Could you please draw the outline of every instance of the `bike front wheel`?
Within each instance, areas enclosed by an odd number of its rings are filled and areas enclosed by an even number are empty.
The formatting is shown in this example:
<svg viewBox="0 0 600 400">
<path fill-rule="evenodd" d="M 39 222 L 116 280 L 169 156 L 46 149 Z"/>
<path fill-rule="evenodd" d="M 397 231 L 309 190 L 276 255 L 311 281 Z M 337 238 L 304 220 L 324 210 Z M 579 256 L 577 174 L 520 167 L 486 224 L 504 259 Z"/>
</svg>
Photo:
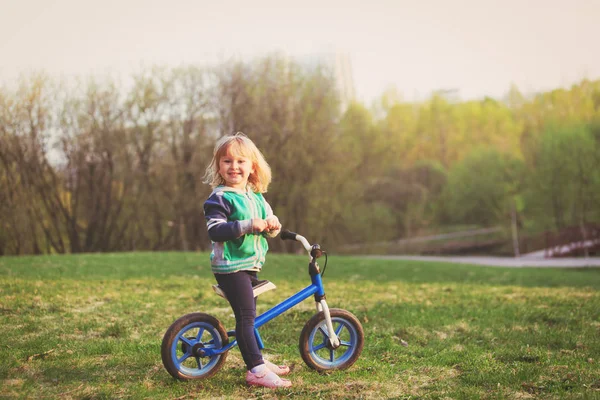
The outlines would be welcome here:
<svg viewBox="0 0 600 400">
<path fill-rule="evenodd" d="M 176 379 L 185 380 L 204 379 L 214 375 L 223 365 L 227 356 L 227 352 L 209 357 L 203 355 L 202 350 L 207 348 L 214 349 L 220 349 L 229 343 L 227 332 L 219 320 L 207 314 L 201 313 L 192 313 L 183 316 L 177 320 L 169 327 L 164 336 L 161 347 L 161 355 L 164 367 Z"/>
<path fill-rule="evenodd" d="M 310 367 L 318 371 L 339 370 L 347 369 L 354 364 L 361 354 L 364 344 L 364 332 L 358 319 L 350 312 L 340 309 L 329 309 L 334 330 L 340 342 L 340 347 L 334 347 L 330 341 L 324 313 L 320 312 L 312 317 L 305 325 L 301 333 L 299 343 L 300 353 L 305 363 Z"/>
</svg>

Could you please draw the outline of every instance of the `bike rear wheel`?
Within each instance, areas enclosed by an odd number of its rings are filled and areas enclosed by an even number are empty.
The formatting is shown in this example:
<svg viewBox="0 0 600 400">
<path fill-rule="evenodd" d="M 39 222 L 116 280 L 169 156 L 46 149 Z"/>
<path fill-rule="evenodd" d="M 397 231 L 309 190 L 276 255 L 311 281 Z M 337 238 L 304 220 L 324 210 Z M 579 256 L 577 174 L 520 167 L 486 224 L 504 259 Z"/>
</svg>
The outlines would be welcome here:
<svg viewBox="0 0 600 400">
<path fill-rule="evenodd" d="M 347 369 L 354 364 L 361 354 L 364 344 L 364 334 L 361 323 L 352 313 L 341 309 L 330 309 L 330 313 L 334 330 L 340 341 L 340 346 L 336 348 L 330 342 L 324 313 L 320 312 L 312 317 L 305 325 L 300 336 L 299 347 L 302 358 L 309 367 L 318 371 L 339 370 Z"/>
<path fill-rule="evenodd" d="M 164 367 L 176 379 L 184 380 L 205 379 L 212 376 L 219 371 L 226 359 L 227 352 L 209 357 L 203 355 L 202 350 L 207 348 L 214 349 L 220 349 L 229 343 L 227 332 L 219 320 L 207 314 L 201 313 L 192 313 L 183 316 L 177 320 L 169 327 L 164 336 L 161 347 L 161 355 Z"/>
</svg>

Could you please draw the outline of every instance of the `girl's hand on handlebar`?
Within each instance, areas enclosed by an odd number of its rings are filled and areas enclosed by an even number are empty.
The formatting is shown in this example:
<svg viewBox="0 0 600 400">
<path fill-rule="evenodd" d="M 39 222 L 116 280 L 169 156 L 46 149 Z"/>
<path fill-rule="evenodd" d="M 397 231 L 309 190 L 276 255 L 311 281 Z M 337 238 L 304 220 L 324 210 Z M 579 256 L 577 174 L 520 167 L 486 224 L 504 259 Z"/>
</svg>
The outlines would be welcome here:
<svg viewBox="0 0 600 400">
<path fill-rule="evenodd" d="M 281 224 L 276 216 L 268 216 L 265 220 L 261 219 L 252 219 L 252 233 L 266 233 L 270 237 L 274 237 L 278 235 L 281 229 Z"/>
<path fill-rule="evenodd" d="M 279 218 L 274 215 L 267 217 L 265 220 L 267 224 L 267 227 L 269 231 L 280 230 L 282 226 L 278 219 Z"/>
<path fill-rule="evenodd" d="M 278 219 L 275 215 L 273 215 L 266 218 L 267 225 L 268 225 L 266 233 L 268 237 L 274 238 L 280 233 L 282 226 Z"/>
<path fill-rule="evenodd" d="M 268 229 L 268 224 L 266 220 L 260 219 L 252 219 L 252 232 L 255 233 L 260 233 Z"/>
</svg>

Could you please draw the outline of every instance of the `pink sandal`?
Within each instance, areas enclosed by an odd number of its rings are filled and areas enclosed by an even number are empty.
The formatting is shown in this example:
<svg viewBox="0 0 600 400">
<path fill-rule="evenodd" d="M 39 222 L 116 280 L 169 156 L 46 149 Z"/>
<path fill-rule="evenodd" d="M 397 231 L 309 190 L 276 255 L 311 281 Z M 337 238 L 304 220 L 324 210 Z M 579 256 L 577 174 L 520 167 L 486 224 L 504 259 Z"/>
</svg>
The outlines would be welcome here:
<svg viewBox="0 0 600 400">
<path fill-rule="evenodd" d="M 250 371 L 247 371 L 246 379 L 246 383 L 251 386 L 258 386 L 270 388 L 287 388 L 292 386 L 291 381 L 281 378 L 273 372 L 268 369 L 254 373 Z"/>
<path fill-rule="evenodd" d="M 283 376 L 289 374 L 291 369 L 287 366 L 283 365 L 277 365 L 265 359 L 264 358 L 264 363 L 269 370 L 273 372 L 279 376 Z"/>
</svg>

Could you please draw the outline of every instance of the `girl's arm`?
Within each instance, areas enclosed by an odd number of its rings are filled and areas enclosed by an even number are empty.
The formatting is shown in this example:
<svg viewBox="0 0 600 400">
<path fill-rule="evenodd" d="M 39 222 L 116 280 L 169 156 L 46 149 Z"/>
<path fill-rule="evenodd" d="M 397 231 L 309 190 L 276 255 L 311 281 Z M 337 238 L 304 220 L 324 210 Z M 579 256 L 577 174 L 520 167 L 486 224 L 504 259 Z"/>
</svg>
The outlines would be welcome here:
<svg viewBox="0 0 600 400">
<path fill-rule="evenodd" d="M 257 233 L 265 231 L 268 227 L 268 223 L 262 219 L 252 219 L 233 221 L 227 221 L 232 212 L 232 207 L 230 203 L 224 200 L 223 196 L 214 193 L 204 204 L 205 218 L 207 222 L 208 235 L 211 241 L 216 242 L 223 242 L 236 239 L 246 234 Z"/>
<path fill-rule="evenodd" d="M 222 195 L 213 194 L 204 204 L 204 211 L 207 224 L 208 234 L 211 241 L 216 242 L 222 242 L 236 239 L 245 234 L 252 233 L 252 220 L 228 221 L 228 216 L 232 213 L 231 204 L 224 200 Z"/>
</svg>

